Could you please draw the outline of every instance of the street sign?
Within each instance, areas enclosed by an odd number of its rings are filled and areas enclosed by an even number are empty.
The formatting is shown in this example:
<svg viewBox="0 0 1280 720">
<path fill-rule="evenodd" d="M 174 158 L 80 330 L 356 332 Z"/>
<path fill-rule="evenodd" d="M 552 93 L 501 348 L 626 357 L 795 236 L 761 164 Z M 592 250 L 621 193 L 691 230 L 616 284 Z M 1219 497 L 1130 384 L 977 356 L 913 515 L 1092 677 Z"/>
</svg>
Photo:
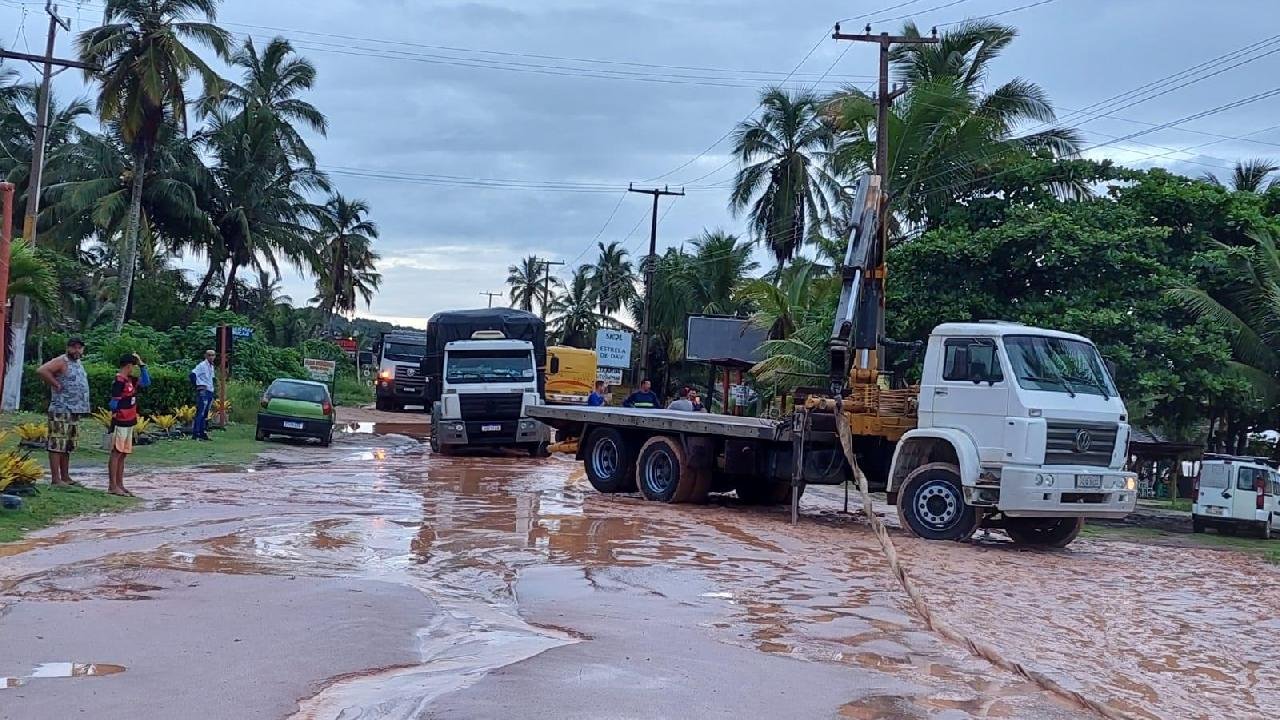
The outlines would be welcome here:
<svg viewBox="0 0 1280 720">
<path fill-rule="evenodd" d="M 337 363 L 335 361 L 307 358 L 302 361 L 311 379 L 320 382 L 332 382 L 334 378 Z"/>
<path fill-rule="evenodd" d="M 236 326 L 231 329 L 232 336 L 235 338 L 248 339 L 252 338 L 254 334 L 254 329 L 251 327 L 240 327 Z M 209 335 L 213 336 L 217 334 L 217 327 L 209 327 Z"/>
<path fill-rule="evenodd" d="M 336 340 L 336 344 L 344 351 L 348 358 L 354 358 L 357 350 L 357 341 L 353 338 L 340 338 Z"/>
<path fill-rule="evenodd" d="M 596 342 L 596 350 L 598 358 L 598 366 L 602 368 L 629 368 L 631 361 L 632 333 L 626 331 L 606 329 L 601 329 L 597 331 Z"/>
<path fill-rule="evenodd" d="M 623 369 L 619 368 L 606 368 L 600 367 L 597 371 L 596 380 L 604 382 L 609 385 L 621 385 Z"/>
</svg>

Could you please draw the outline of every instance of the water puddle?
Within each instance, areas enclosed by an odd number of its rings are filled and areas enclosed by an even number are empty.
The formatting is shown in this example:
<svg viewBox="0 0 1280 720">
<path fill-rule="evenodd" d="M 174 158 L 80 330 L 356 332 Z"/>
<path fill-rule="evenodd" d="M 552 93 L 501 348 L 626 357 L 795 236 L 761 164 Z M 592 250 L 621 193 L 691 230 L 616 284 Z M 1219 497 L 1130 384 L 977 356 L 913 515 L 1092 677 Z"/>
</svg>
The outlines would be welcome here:
<svg viewBox="0 0 1280 720">
<path fill-rule="evenodd" d="M 28 675 L 22 676 L 0 677 L 0 689 L 11 689 L 25 686 L 30 680 L 39 679 L 92 677 L 108 676 L 125 672 L 126 668 L 120 665 L 99 663 L 54 662 L 41 664 L 34 667 Z"/>
</svg>

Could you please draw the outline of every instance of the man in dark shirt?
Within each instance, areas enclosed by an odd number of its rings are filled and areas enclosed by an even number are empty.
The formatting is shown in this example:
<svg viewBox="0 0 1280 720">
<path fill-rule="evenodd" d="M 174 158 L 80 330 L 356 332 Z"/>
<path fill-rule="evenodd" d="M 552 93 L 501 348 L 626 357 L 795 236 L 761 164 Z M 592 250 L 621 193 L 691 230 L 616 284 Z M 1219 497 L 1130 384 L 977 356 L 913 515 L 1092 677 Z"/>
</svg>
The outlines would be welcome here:
<svg viewBox="0 0 1280 720">
<path fill-rule="evenodd" d="M 652 392 L 650 380 L 646 379 L 641 382 L 640 389 L 632 392 L 624 401 L 622 406 L 632 408 L 640 408 L 651 409 L 659 407 L 660 400 L 656 393 Z"/>
</svg>

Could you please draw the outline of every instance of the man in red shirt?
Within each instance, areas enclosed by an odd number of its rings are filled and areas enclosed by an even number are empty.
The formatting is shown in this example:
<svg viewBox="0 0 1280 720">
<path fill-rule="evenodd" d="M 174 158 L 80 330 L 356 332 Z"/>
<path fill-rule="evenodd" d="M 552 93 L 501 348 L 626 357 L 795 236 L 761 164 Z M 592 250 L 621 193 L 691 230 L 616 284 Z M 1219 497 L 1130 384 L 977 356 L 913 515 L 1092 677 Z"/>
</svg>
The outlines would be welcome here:
<svg viewBox="0 0 1280 720">
<path fill-rule="evenodd" d="M 108 492 L 113 495 L 134 496 L 124 486 L 124 470 L 126 457 L 132 453 L 134 432 L 138 417 L 137 391 L 150 385 L 150 379 L 146 365 L 137 354 L 131 353 L 120 358 L 119 371 L 112 385 L 109 407 L 112 412 L 112 426 L 110 436 L 109 483 Z M 135 367 L 140 368 L 140 377 L 135 379 L 133 373 Z"/>
</svg>

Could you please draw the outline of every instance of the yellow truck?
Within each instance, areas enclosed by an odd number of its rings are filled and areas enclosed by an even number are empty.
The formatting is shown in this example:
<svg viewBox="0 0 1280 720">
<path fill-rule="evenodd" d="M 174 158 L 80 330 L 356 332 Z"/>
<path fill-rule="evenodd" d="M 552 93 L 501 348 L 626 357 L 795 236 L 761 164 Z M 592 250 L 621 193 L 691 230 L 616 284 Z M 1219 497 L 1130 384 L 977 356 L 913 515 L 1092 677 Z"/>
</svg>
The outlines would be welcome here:
<svg viewBox="0 0 1280 720">
<path fill-rule="evenodd" d="M 563 405 L 586 405 L 597 378 L 598 360 L 595 351 L 563 346 L 554 346 L 547 349 L 546 383 L 545 398 L 548 403 Z"/>
</svg>

